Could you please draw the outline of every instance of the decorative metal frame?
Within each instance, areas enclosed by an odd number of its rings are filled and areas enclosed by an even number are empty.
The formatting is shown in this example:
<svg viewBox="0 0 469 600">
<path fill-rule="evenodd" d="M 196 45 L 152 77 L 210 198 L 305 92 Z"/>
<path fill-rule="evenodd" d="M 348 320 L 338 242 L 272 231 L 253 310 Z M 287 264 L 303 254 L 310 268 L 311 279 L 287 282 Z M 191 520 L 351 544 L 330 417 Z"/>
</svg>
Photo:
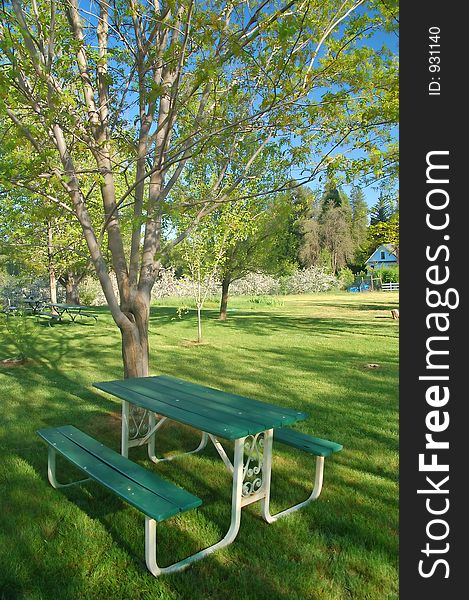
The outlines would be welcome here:
<svg viewBox="0 0 469 600">
<path fill-rule="evenodd" d="M 208 440 L 208 435 L 204 432 L 201 433 L 201 440 L 197 448 L 191 451 L 174 455 L 166 458 L 157 458 L 155 451 L 155 434 L 169 419 L 142 408 L 136 407 L 132 404 L 126 401 L 122 401 L 121 452 L 123 456 L 128 457 L 129 448 L 147 444 L 149 458 L 156 463 L 164 461 L 169 461 L 179 457 L 198 452 L 205 448 Z"/>
</svg>

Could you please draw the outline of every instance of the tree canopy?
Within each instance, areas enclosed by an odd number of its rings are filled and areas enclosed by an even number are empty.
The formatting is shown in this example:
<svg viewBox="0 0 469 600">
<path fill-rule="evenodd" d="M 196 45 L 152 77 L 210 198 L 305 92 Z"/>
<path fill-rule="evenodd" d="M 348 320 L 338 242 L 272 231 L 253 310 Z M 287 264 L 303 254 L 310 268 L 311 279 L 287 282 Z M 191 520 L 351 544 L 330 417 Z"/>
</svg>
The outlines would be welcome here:
<svg viewBox="0 0 469 600">
<path fill-rule="evenodd" d="M 358 0 L 213 1 L 175 0 L 152 3 L 135 0 L 98 0 L 92 3 L 75 0 L 6 0 L 2 5 L 0 27 L 0 127 L 3 145 L 0 155 L 0 184 L 4 189 L 27 190 L 59 214 L 76 218 L 113 317 L 122 334 L 125 376 L 148 374 L 148 318 L 150 291 L 158 274 L 166 227 L 173 215 L 191 210 L 193 219 L 166 246 L 180 243 L 202 220 L 228 201 L 245 199 L 242 190 L 251 177 L 258 156 L 274 149 L 284 169 L 303 169 L 302 180 L 311 180 L 324 169 L 373 170 L 381 176 L 389 165 L 392 142 L 391 130 L 396 121 L 396 60 L 387 48 L 376 48 L 370 41 L 377 30 L 392 30 L 396 3 Z M 204 198 L 172 193 L 198 157 L 217 154 L 220 171 L 209 173 Z M 290 183 L 270 181 L 266 172 L 261 196 Z M 347 152 L 357 148 L 364 151 L 357 163 Z M 114 293 L 109 271 L 116 274 L 119 294 Z M 130 233 L 126 236 L 127 213 L 131 212 Z"/>
</svg>

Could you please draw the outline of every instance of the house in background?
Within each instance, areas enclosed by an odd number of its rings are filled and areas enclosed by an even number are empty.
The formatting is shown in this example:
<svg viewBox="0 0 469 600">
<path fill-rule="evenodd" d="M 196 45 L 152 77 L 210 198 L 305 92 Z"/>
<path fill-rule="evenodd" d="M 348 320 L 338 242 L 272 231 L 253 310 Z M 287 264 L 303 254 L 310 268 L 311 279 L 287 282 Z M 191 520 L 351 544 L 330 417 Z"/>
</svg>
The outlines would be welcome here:
<svg viewBox="0 0 469 600">
<path fill-rule="evenodd" d="M 398 266 L 398 262 L 397 253 L 395 246 L 391 244 L 384 244 L 377 247 L 373 253 L 365 262 L 368 268 L 375 269 L 381 268 Z"/>
</svg>

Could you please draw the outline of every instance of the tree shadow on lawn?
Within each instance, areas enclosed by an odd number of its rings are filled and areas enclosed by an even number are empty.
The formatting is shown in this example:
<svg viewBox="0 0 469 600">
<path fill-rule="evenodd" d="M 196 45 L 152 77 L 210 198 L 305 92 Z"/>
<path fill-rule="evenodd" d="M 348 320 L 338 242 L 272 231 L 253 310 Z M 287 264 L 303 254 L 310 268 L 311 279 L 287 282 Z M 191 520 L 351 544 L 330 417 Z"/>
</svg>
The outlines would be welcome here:
<svg viewBox="0 0 469 600">
<path fill-rule="evenodd" d="M 357 452 L 356 465 L 380 477 L 397 477 L 386 460 L 372 460 L 378 450 L 382 453 L 398 451 L 397 435 L 398 421 L 397 383 L 392 394 L 397 370 L 397 364 L 382 370 L 366 370 L 356 365 L 356 357 L 353 352 L 323 351 L 320 356 L 312 356 L 309 351 L 296 349 L 294 358 L 284 348 L 273 348 L 267 353 L 245 348 L 235 362 L 217 352 L 191 353 L 186 360 L 177 363 L 169 354 L 159 367 L 163 373 L 212 387 L 305 412 L 307 416 L 306 420 L 295 424 L 294 428 L 316 436 L 341 442 L 349 453 Z M 277 363 L 279 371 L 283 377 L 276 376 Z M 317 380 L 319 390 L 314 388 Z"/>
<path fill-rule="evenodd" d="M 364 370 L 353 351 L 321 350 L 320 356 L 306 348 L 287 348 L 269 346 L 268 350 L 243 347 L 233 362 L 229 354 L 221 353 L 216 348 L 192 349 L 172 349 L 159 356 L 159 371 L 220 389 L 301 410 L 309 415 L 307 421 L 296 426 L 299 430 L 338 441 L 363 453 L 369 450 L 370 443 L 387 446 L 392 451 L 396 450 L 395 432 L 397 425 L 397 384 L 395 397 L 389 398 L 397 373 L 397 364 L 388 366 L 385 360 L 388 356 L 372 356 L 373 360 L 385 364 L 382 370 Z M 24 444 L 26 439 L 36 439 L 36 428 L 71 423 L 94 435 L 97 430 L 104 442 L 118 447 L 119 431 L 117 414 L 120 410 L 120 401 L 114 400 L 90 387 L 89 377 L 75 368 L 70 372 L 64 370 L 64 365 L 83 355 L 70 356 L 70 340 L 62 336 L 57 339 L 49 340 L 46 347 L 37 352 L 37 366 L 20 369 L 11 369 L 6 376 L 15 382 L 15 390 L 22 390 L 22 401 L 12 402 L 4 411 L 3 442 L 7 446 Z M 101 379 L 120 378 L 110 348 L 112 341 L 107 345 L 95 349 L 94 356 L 100 371 L 107 374 Z M 36 387 L 42 389 L 42 396 L 34 391 Z M 319 391 L 315 391 L 315 381 L 319 382 Z"/>
<path fill-rule="evenodd" d="M 266 525 L 248 514 L 243 514 L 241 532 L 234 545 L 201 561 L 182 574 L 154 579 L 149 575 L 144 564 L 144 520 L 142 515 L 96 484 L 91 483 L 64 490 L 55 490 L 44 480 L 43 469 L 31 471 L 31 462 L 20 459 L 27 466 L 23 472 L 12 470 L 4 493 L 2 506 L 7 518 L 1 532 L 8 542 L 0 553 L 1 573 L 0 594 L 9 600 L 39 593 L 45 598 L 93 598 L 93 587 L 97 592 L 112 574 L 113 590 L 126 590 L 125 594 L 113 597 L 139 597 L 143 589 L 168 597 L 178 591 L 182 597 L 201 598 L 225 598 L 227 589 L 246 589 L 246 594 L 236 594 L 241 598 L 260 597 L 266 592 L 269 597 L 284 600 L 292 597 L 275 568 L 276 559 L 269 566 L 254 559 L 247 561 L 246 556 L 255 557 Z M 230 518 L 230 478 L 221 462 L 217 466 L 219 485 L 208 486 L 201 472 L 205 469 L 213 470 L 212 460 L 207 457 L 198 457 L 187 462 L 172 464 L 171 469 L 177 471 L 178 477 L 192 482 L 191 488 L 208 488 L 208 498 L 202 509 L 178 516 L 158 526 L 158 547 L 161 564 L 167 564 L 199 550 L 207 544 L 216 542 L 227 530 Z M 268 537 L 279 548 L 281 540 L 273 530 Z M 237 587 L 227 588 L 228 579 L 237 581 Z M 260 569 L 265 576 L 253 579 Z M 233 548 L 238 559 L 233 566 Z M 210 594 L 206 594 L 208 580 L 211 588 Z M 201 529 L 205 544 L 200 542 Z M 212 534 L 207 539 L 207 526 Z M 19 459 L 13 456 L 12 463 Z M 95 527 L 98 521 L 102 527 Z"/>
<path fill-rule="evenodd" d="M 390 318 L 390 323 L 380 324 L 382 331 L 376 331 L 376 325 L 372 320 L 368 321 L 353 318 L 341 319 L 333 317 L 329 318 L 311 318 L 288 316 L 259 311 L 237 311 L 235 315 L 230 316 L 226 321 L 219 321 L 217 311 L 205 309 L 203 313 L 203 325 L 209 323 L 213 331 L 213 327 L 219 327 L 259 336 L 271 335 L 292 330 L 296 332 L 312 333 L 324 336 L 328 336 L 338 333 L 346 333 L 352 335 L 371 335 L 375 337 L 386 337 L 398 338 L 398 332 L 395 321 Z M 150 315 L 150 325 L 156 325 L 156 331 L 158 335 L 158 326 L 167 325 L 175 319 L 170 309 L 162 307 L 152 307 Z M 191 311 L 181 320 L 193 322 L 194 331 L 196 326 L 196 316 L 195 311 Z"/>
<path fill-rule="evenodd" d="M 399 299 L 383 298 L 383 302 L 377 302 L 362 301 L 352 302 L 336 302 L 338 303 L 323 301 L 315 301 L 307 304 L 308 308 L 312 310 L 316 307 L 335 308 L 340 310 L 377 311 L 386 311 L 390 307 L 397 307 L 399 303 Z"/>
<path fill-rule="evenodd" d="M 312 556 L 329 566 L 331 546 L 346 549 L 343 567 L 345 573 L 350 554 L 363 552 L 382 554 L 392 565 L 396 555 L 395 533 L 382 507 L 383 501 L 377 487 L 363 484 L 358 471 L 352 499 L 349 481 L 343 482 L 336 465 L 328 461 L 325 486 L 321 499 L 300 513 L 299 522 L 286 519 L 284 527 L 277 524 L 269 526 L 259 519 L 257 505 L 243 511 L 240 535 L 228 549 L 213 555 L 190 568 L 190 573 L 177 575 L 150 583 L 155 593 L 163 583 L 171 591 L 179 590 L 183 597 L 200 598 L 222 598 L 227 589 L 250 590 L 250 594 L 237 593 L 239 598 L 268 597 L 284 600 L 291 598 L 305 598 L 293 572 L 288 573 L 290 581 L 286 592 L 285 575 L 279 568 L 279 555 L 287 568 L 301 568 L 315 573 L 318 566 Z M 144 543 L 143 517 L 94 483 L 59 492 L 50 488 L 50 500 L 40 498 L 48 493 L 41 489 L 35 493 L 30 480 L 18 482 L 20 493 L 12 493 L 14 507 L 21 506 L 20 523 L 11 522 L 10 537 L 24 536 L 22 514 L 31 515 L 39 497 L 43 505 L 32 544 L 22 539 L 19 545 L 15 541 L 14 550 L 18 560 L 29 566 L 21 577 L 15 576 L 14 585 L 19 597 L 32 590 L 42 590 L 46 597 L 66 598 L 87 597 L 88 583 L 97 570 L 112 572 L 115 586 L 137 591 L 148 577 L 143 560 Z M 188 461 L 168 463 L 161 474 L 171 480 L 196 493 L 204 499 L 204 505 L 194 513 L 188 513 L 158 526 L 159 554 L 162 565 L 201 549 L 198 531 L 202 531 L 207 544 L 207 526 L 213 534 L 209 542 L 215 542 L 226 530 L 229 522 L 230 480 L 220 460 L 216 466 L 210 457 L 202 456 Z M 292 463 L 279 467 L 274 459 L 273 501 L 288 505 L 306 497 L 312 482 L 311 458 L 302 456 L 292 483 Z M 44 518 L 53 525 L 54 535 L 43 541 L 43 533 L 37 530 Z M 336 575 L 322 568 L 321 578 L 333 582 Z M 45 487 L 45 448 L 43 448 L 44 462 L 38 473 Z M 54 594 L 55 584 L 51 585 L 51 579 L 63 580 L 59 594 Z M 68 516 L 64 516 L 61 509 L 66 497 L 75 508 L 67 506 Z M 89 534 L 102 539 L 98 548 L 95 540 L 91 547 L 87 541 Z M 190 586 L 199 591 L 188 596 L 184 594 Z M 6 585 L 14 579 L 6 568 Z M 211 593 L 205 596 L 206 581 L 210 581 Z M 99 521 L 103 527 L 97 530 L 92 521 Z M 85 515 L 91 519 L 91 526 L 85 521 Z M 369 502 L 374 492 L 377 501 Z M 131 577 L 131 583 L 126 583 L 126 577 Z M 86 555 L 86 565 L 81 562 Z M 213 482 L 215 470 L 217 482 Z"/>
<path fill-rule="evenodd" d="M 327 547 L 321 547 L 320 535 L 330 538 L 329 544 L 351 544 L 354 548 L 381 552 L 395 562 L 395 542 L 384 506 L 393 507 L 393 492 L 385 482 L 394 483 L 396 475 L 379 455 L 397 451 L 397 401 L 388 395 L 396 376 L 397 365 L 389 364 L 389 352 L 373 358 L 386 366 L 382 370 L 366 371 L 360 368 L 354 351 L 322 350 L 320 356 L 307 348 L 285 348 L 278 345 L 267 350 L 244 347 L 235 361 L 215 348 L 175 348 L 158 357 L 159 372 L 305 411 L 311 416 L 294 427 L 309 433 L 344 443 L 344 450 L 326 462 L 325 488 L 320 500 L 301 512 L 301 521 L 309 531 L 299 536 L 314 554 L 319 547 L 322 558 L 327 565 Z M 39 426 L 72 423 L 95 436 L 111 447 L 118 449 L 120 431 L 114 416 L 121 403 L 92 390 L 88 376 L 75 368 L 71 373 L 64 369 L 67 359 L 71 364 L 83 354 L 70 347 L 73 340 L 64 335 L 38 350 L 37 367 L 13 370 L 7 375 L 23 393 L 24 402 L 13 403 L 5 412 L 3 444 L 22 462 L 24 455 L 36 474 L 8 483 L 9 510 L 18 516 L 4 527 L 11 540 L 20 535 L 18 550 L 12 550 L 25 567 L 16 580 L 11 568 L 4 571 L 3 581 L 18 591 L 17 598 L 37 588 L 48 594 L 52 577 L 64 580 L 62 597 L 78 597 L 77 590 L 85 589 L 94 565 L 83 566 L 66 548 L 73 543 L 86 554 L 87 546 L 76 526 L 70 538 L 60 539 L 64 530 L 58 525 L 58 540 L 37 546 L 42 536 L 37 533 L 32 545 L 23 537 L 21 514 L 31 515 L 49 485 L 46 479 L 46 449 L 34 432 Z M 200 593 L 200 598 L 222 598 L 227 581 L 233 581 L 234 589 L 251 589 L 254 595 L 283 599 L 302 596 L 294 575 L 289 575 L 290 594 L 287 590 L 276 560 L 268 561 L 274 547 L 286 552 L 277 525 L 267 526 L 253 512 L 258 507 L 250 507 L 244 511 L 240 536 L 225 552 L 213 555 L 191 568 L 189 587 L 185 573 L 156 582 L 145 573 L 138 581 L 148 582 L 148 576 L 155 588 L 185 591 L 189 589 L 206 590 L 206 580 L 211 581 L 211 596 Z M 65 493 L 51 489 L 41 509 L 46 518 L 58 523 L 63 519 L 62 502 L 66 496 L 91 518 L 100 520 L 114 543 L 132 557 L 131 572 L 142 567 L 143 522 L 140 514 L 121 519 L 121 502 L 96 487 L 85 493 L 78 488 Z M 196 457 L 187 467 L 180 461 L 163 464 L 160 472 L 181 485 L 203 497 L 207 504 L 201 513 L 206 523 L 224 533 L 230 485 L 222 464 L 216 479 L 225 482 L 220 487 L 208 475 L 215 452 L 212 448 L 206 457 Z M 161 527 L 161 556 L 174 557 L 173 544 L 198 550 L 196 530 L 198 519 L 188 515 L 189 530 L 183 514 L 175 527 Z M 91 348 L 103 380 L 121 378 L 115 359 L 115 339 Z M 281 502 L 290 497 L 291 472 L 296 462 L 274 467 L 275 493 Z M 298 470 L 306 482 L 312 481 L 311 457 L 303 456 Z M 314 320 L 286 318 L 281 327 L 307 329 Z M 169 445 L 178 437 L 173 428 L 161 432 L 163 444 Z M 35 386 L 45 387 L 47 392 L 42 399 L 28 401 Z M 266 545 L 265 560 L 249 562 L 246 557 L 258 555 L 259 543 Z M 125 581 L 128 559 L 122 555 L 123 569 L 116 568 L 116 577 Z M 283 531 L 296 540 L 295 519 L 289 526 L 286 518 Z M 242 567 L 242 576 L 234 575 L 233 564 L 225 565 L 227 555 Z M 58 557 L 58 565 L 45 564 L 45 553 Z M 315 392 L 315 378 L 332 385 Z M 187 431 L 180 439 L 191 446 L 194 438 Z M 257 327 L 264 329 L 264 316 L 256 313 Z M 65 531 L 69 532 L 73 519 L 65 517 Z M 333 582 L 333 573 L 326 570 L 324 578 Z M 316 565 L 307 561 L 302 567 L 315 570 Z M 88 563 L 99 562 L 101 556 L 94 554 Z M 306 485 L 298 490 L 300 497 L 307 489 Z M 110 548 L 104 540 L 104 552 Z M 327 324 L 319 322 L 319 330 Z"/>
<path fill-rule="evenodd" d="M 30 353 L 34 358 L 26 367 L 0 371 L 0 377 L 4 378 L 3 390 L 10 395 L 5 397 L 3 414 L 2 443 L 7 446 L 24 444 L 26 439 L 36 439 L 36 428 L 72 424 L 86 428 L 97 416 L 114 412 L 120 409 L 120 402 L 111 400 L 95 391 L 90 386 L 89 369 L 107 373 L 106 379 L 118 378 L 112 339 L 106 343 L 101 338 L 99 349 L 93 346 L 93 341 L 87 333 L 86 341 L 93 350 L 87 355 L 83 348 L 76 346 L 76 334 L 55 336 L 55 330 L 51 327 L 52 331 L 47 338 L 36 342 Z"/>
</svg>

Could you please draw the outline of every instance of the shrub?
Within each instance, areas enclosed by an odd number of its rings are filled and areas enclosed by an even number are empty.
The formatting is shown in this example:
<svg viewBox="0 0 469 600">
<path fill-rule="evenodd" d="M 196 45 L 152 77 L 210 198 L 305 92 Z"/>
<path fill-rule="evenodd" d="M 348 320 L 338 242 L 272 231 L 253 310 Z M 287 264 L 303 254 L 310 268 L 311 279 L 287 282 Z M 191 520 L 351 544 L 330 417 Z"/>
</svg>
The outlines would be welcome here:
<svg viewBox="0 0 469 600">
<path fill-rule="evenodd" d="M 344 267 L 339 272 L 337 277 L 341 288 L 346 289 L 354 283 L 355 279 L 355 275 L 350 268 Z"/>
<path fill-rule="evenodd" d="M 13 305 L 19 305 L 24 297 L 31 296 L 45 299 L 49 298 L 49 290 L 47 281 L 44 279 L 31 279 L 31 277 L 24 275 L 12 275 L 4 272 L 0 272 L 0 302 L 5 308 L 10 303 Z"/>
<path fill-rule="evenodd" d="M 251 273 L 240 279 L 233 282 L 230 287 L 230 294 L 264 298 L 268 296 L 283 294 L 295 294 L 321 292 L 330 290 L 339 286 L 339 282 L 337 278 L 327 273 L 324 268 L 314 267 L 295 271 L 291 274 L 278 278 L 263 273 Z M 178 279 L 175 274 L 175 270 L 171 267 L 161 271 L 160 275 L 152 291 L 152 299 L 155 300 L 167 297 L 184 298 L 192 298 L 194 294 L 194 282 L 186 276 Z M 209 288 L 207 298 L 216 298 L 220 295 L 221 282 L 214 280 L 209 283 Z"/>
<path fill-rule="evenodd" d="M 80 295 L 80 302 L 85 305 L 103 306 L 108 304 L 98 279 L 88 276 L 81 282 L 79 287 Z M 110 276 L 116 297 L 119 298 L 117 282 L 114 273 L 110 273 Z"/>
<path fill-rule="evenodd" d="M 243 278 L 232 283 L 230 287 L 230 294 L 235 295 L 262 296 L 275 295 L 281 293 L 279 280 L 269 275 L 258 273 L 251 273 Z"/>
<path fill-rule="evenodd" d="M 386 268 L 381 268 L 375 271 L 375 277 L 380 277 L 383 284 L 384 283 L 399 282 L 399 267 L 388 267 Z"/>
<path fill-rule="evenodd" d="M 30 357 L 34 354 L 35 340 L 39 332 L 39 328 L 34 317 L 20 310 L 18 310 L 13 313 L 2 315 L 0 329 L 2 331 L 4 339 L 14 348 L 14 353 L 9 358 L 19 359 L 21 360 Z"/>
</svg>

